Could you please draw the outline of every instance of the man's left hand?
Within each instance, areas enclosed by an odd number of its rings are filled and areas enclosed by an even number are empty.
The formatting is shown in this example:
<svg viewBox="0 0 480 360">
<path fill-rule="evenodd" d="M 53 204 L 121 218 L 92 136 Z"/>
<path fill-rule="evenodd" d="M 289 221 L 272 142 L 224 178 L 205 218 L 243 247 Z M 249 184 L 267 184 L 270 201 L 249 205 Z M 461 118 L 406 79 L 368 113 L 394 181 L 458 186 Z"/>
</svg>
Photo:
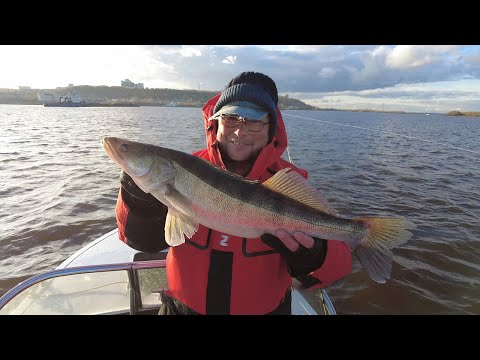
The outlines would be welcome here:
<svg viewBox="0 0 480 360">
<path fill-rule="evenodd" d="M 280 241 L 292 252 L 296 252 L 299 249 L 300 245 L 310 250 L 315 244 L 315 240 L 311 237 L 302 232 L 294 232 L 292 237 L 288 232 L 284 231 L 286 230 L 278 229 L 275 234 Z"/>
<path fill-rule="evenodd" d="M 289 272 L 292 277 L 302 277 L 307 275 L 312 271 L 319 268 L 323 263 L 326 256 L 327 248 L 327 240 L 311 237 L 302 232 L 295 232 L 291 235 L 284 230 L 280 229 L 275 232 L 275 236 L 267 233 L 262 235 L 260 238 L 262 242 L 269 246 L 282 256 L 286 261 L 289 268 Z"/>
</svg>

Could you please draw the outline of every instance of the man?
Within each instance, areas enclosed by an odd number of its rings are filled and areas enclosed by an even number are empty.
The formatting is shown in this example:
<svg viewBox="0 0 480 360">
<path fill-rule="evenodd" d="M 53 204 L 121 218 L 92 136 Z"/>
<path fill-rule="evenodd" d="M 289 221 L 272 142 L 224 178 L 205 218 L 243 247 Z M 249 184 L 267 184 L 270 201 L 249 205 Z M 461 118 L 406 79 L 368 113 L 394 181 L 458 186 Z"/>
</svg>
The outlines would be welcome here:
<svg viewBox="0 0 480 360">
<path fill-rule="evenodd" d="M 352 258 L 348 245 L 339 241 L 313 238 L 302 233 L 291 234 L 279 229 L 275 236 L 266 233 L 259 239 L 249 239 L 218 232 L 200 225 L 199 230 L 183 244 L 169 249 L 167 257 L 167 274 L 169 289 L 161 294 L 163 304 L 159 314 L 291 314 L 291 293 L 292 277 L 297 278 L 306 288 L 313 289 L 321 288 L 351 273 Z M 264 74 L 255 72 L 243 72 L 229 82 L 224 91 L 208 101 L 203 107 L 207 144 L 207 148 L 194 154 L 234 173 L 252 180 L 265 181 L 278 171 L 288 167 L 307 178 L 307 172 L 282 159 L 281 155 L 287 147 L 287 137 L 283 120 L 278 105 L 278 92 L 274 81 Z M 148 252 L 155 252 L 166 248 L 164 229 L 167 208 L 152 196 L 141 191 L 127 174 L 122 172 L 120 189 L 116 210 L 120 239 L 135 249 Z"/>
</svg>

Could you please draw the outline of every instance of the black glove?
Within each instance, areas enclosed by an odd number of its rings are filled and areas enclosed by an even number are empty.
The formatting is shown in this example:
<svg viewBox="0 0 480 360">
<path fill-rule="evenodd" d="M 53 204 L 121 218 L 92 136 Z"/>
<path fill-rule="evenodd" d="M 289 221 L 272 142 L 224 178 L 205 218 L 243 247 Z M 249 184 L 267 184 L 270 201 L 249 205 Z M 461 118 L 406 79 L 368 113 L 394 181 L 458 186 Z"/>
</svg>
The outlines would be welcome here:
<svg viewBox="0 0 480 360">
<path fill-rule="evenodd" d="M 137 186 L 133 180 L 127 173 L 122 170 L 120 176 L 120 182 L 122 189 L 122 193 L 124 201 L 132 208 L 148 208 L 159 204 L 159 201 L 152 195 L 143 191 Z"/>
<path fill-rule="evenodd" d="M 300 244 L 298 249 L 294 252 L 289 250 L 278 237 L 270 234 L 263 234 L 260 238 L 265 244 L 269 246 L 281 255 L 287 263 L 290 275 L 293 277 L 302 277 L 307 275 L 312 271 L 321 267 L 325 259 L 327 251 L 327 240 L 317 238 L 313 238 L 315 242 L 313 248 L 307 248 Z"/>
<path fill-rule="evenodd" d="M 169 247 L 164 240 L 164 233 L 165 221 L 168 209 L 166 206 L 159 201 L 152 195 L 144 192 L 139 188 L 128 174 L 122 171 L 120 175 L 121 193 L 122 199 L 130 208 L 127 218 L 117 219 L 124 229 L 124 233 L 127 240 L 127 245 L 136 250 L 149 253 L 155 253 Z"/>
</svg>

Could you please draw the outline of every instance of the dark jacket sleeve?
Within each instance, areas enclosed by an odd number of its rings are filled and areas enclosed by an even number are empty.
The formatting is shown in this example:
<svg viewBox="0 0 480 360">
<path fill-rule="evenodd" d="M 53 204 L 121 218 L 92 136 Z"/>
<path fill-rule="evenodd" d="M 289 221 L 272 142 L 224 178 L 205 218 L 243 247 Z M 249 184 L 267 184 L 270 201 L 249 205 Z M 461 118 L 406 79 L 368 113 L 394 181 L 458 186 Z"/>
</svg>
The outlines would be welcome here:
<svg viewBox="0 0 480 360">
<path fill-rule="evenodd" d="M 336 240 L 326 240 L 327 250 L 322 264 L 319 268 L 314 269 L 304 276 L 298 277 L 298 279 L 304 286 L 310 290 L 313 290 L 326 287 L 332 283 L 345 277 L 352 272 L 352 257 L 350 247 L 344 242 Z"/>
<path fill-rule="evenodd" d="M 350 274 L 352 269 L 352 260 L 350 248 L 347 244 L 339 241 L 314 238 L 315 242 L 315 246 L 311 249 L 307 249 L 302 246 L 299 250 L 292 255 L 288 265 L 291 276 L 300 281 L 304 288 L 311 290 L 323 288 L 336 281 Z"/>
<path fill-rule="evenodd" d="M 121 185 L 116 205 L 116 218 L 119 231 L 119 238 L 129 246 L 137 250 L 150 253 L 154 253 L 162 250 L 168 247 L 165 241 L 164 233 L 165 221 L 168 208 L 149 194 L 143 193 L 134 183 L 129 176 L 122 172 L 121 179 Z"/>
</svg>

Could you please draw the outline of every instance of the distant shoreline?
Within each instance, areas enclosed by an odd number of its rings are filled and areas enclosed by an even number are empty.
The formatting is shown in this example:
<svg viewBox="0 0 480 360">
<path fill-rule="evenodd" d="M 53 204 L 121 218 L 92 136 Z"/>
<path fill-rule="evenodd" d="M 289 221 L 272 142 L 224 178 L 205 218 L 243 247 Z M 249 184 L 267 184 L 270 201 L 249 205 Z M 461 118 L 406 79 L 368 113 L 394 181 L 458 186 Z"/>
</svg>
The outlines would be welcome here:
<svg viewBox="0 0 480 360">
<path fill-rule="evenodd" d="M 393 114 L 413 114 L 436 115 L 451 116 L 480 117 L 480 112 L 469 112 L 451 111 L 447 113 L 431 113 L 417 112 L 377 110 L 371 109 L 345 109 L 323 108 L 294 109 L 286 107 L 280 107 L 280 110 L 304 110 L 317 111 L 362 112 L 384 113 Z M 121 103 L 117 104 L 109 103 L 89 103 L 81 106 L 70 106 L 73 107 L 175 107 L 182 108 L 186 107 L 193 108 L 202 108 L 204 105 L 190 104 L 178 104 L 174 106 L 162 104 L 140 103 L 136 104 L 132 103 Z M 1 102 L 0 100 L 0 105 L 31 105 L 44 106 L 44 104 L 37 101 L 17 101 Z M 69 107 L 67 106 L 62 106 L 48 105 L 45 107 Z"/>
<path fill-rule="evenodd" d="M 216 91 L 185 90 L 167 89 L 137 89 L 114 86 L 94 86 L 82 85 L 51 89 L 0 89 L 0 104 L 7 105 L 44 105 L 44 99 L 40 99 L 39 94 L 55 94 L 62 96 L 73 93 L 78 95 L 85 103 L 80 107 L 117 107 L 132 106 L 189 107 L 202 108 L 207 101 L 220 92 Z M 282 110 L 303 110 L 326 111 L 369 112 L 379 113 L 439 115 L 454 116 L 480 117 L 480 112 L 472 112 L 450 111 L 446 113 L 437 113 L 377 110 L 369 109 L 343 109 L 321 108 L 307 104 L 300 100 L 286 96 L 279 96 L 278 106 Z"/>
</svg>

